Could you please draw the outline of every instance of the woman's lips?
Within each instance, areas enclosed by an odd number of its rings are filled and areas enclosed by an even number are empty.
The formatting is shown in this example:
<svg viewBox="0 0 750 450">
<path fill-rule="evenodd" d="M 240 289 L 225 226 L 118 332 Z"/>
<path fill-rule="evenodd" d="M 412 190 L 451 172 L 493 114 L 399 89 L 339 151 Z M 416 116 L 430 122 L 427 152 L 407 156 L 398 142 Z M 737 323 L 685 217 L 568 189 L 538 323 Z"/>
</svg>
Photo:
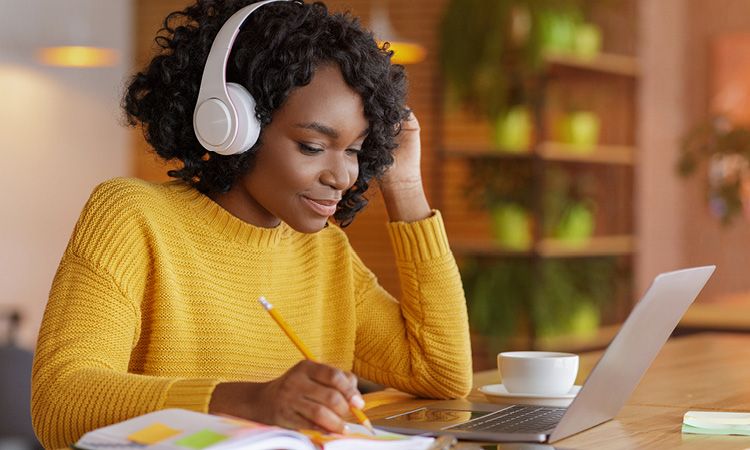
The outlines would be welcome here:
<svg viewBox="0 0 750 450">
<path fill-rule="evenodd" d="M 328 199 L 314 199 L 307 197 L 302 197 L 305 202 L 313 211 L 322 216 L 328 217 L 332 216 L 336 212 L 338 200 Z"/>
</svg>

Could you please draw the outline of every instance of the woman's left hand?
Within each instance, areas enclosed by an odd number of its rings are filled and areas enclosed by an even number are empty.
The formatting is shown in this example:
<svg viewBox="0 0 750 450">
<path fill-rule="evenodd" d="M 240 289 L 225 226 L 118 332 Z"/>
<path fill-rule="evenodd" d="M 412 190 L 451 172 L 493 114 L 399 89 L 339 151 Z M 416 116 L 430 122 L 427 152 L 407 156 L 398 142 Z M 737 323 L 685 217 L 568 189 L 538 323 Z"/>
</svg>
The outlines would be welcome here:
<svg viewBox="0 0 750 450">
<path fill-rule="evenodd" d="M 410 112 L 408 118 L 401 123 L 401 131 L 396 139 L 398 146 L 394 151 L 394 163 L 383 176 L 380 181 L 381 188 L 386 189 L 400 190 L 412 188 L 416 185 L 422 186 L 420 162 L 421 156 L 420 127 L 419 123 L 413 112 Z"/>
<path fill-rule="evenodd" d="M 422 180 L 420 163 L 421 157 L 420 126 L 414 114 L 410 112 L 409 116 L 401 123 L 401 131 L 397 137 L 398 146 L 394 151 L 394 163 L 380 179 L 380 189 L 383 196 L 390 220 L 411 222 L 430 217 L 431 210 L 425 196 Z"/>
</svg>

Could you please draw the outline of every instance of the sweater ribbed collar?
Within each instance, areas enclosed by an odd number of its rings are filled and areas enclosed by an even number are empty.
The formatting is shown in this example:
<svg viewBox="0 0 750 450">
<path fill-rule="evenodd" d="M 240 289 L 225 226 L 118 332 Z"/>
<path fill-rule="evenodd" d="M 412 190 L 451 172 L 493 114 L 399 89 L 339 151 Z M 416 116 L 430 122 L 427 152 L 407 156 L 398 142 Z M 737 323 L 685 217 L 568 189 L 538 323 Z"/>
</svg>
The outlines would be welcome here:
<svg viewBox="0 0 750 450">
<path fill-rule="evenodd" d="M 271 248 L 279 246 L 285 238 L 290 237 L 295 231 L 282 221 L 279 226 L 272 228 L 259 227 L 246 222 L 233 215 L 211 199 L 193 187 L 181 181 L 173 181 L 165 184 L 168 189 L 178 196 L 194 210 L 197 216 L 205 222 L 211 229 L 232 240 L 258 248 Z"/>
</svg>

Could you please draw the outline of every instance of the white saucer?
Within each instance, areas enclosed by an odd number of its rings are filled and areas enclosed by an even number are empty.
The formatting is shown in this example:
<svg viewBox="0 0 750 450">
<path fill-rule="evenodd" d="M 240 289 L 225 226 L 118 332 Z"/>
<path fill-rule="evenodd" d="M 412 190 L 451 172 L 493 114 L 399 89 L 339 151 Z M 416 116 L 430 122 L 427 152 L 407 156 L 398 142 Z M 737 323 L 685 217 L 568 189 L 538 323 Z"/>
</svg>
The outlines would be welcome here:
<svg viewBox="0 0 750 450">
<path fill-rule="evenodd" d="M 513 404 L 526 404 L 556 406 L 568 406 L 579 392 L 582 387 L 578 385 L 574 385 L 569 392 L 565 394 L 549 396 L 545 395 L 517 393 L 509 393 L 503 384 L 493 384 L 480 387 L 479 390 L 482 393 L 493 403 Z"/>
</svg>

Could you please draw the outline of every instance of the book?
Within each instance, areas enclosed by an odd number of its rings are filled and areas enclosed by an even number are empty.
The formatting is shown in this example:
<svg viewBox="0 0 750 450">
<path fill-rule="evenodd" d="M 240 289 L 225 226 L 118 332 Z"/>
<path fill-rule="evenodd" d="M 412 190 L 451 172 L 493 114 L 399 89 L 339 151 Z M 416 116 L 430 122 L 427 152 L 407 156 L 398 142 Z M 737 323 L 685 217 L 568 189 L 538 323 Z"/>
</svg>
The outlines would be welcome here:
<svg viewBox="0 0 750 450">
<path fill-rule="evenodd" d="M 704 411 L 689 411 L 684 414 L 683 421 L 682 432 L 690 434 L 727 435 L 741 435 L 750 436 L 750 413 L 736 412 Z"/>
<path fill-rule="evenodd" d="M 182 409 L 167 409 L 153 412 L 88 432 L 75 443 L 73 448 L 83 450 L 318 450 L 363 450 L 372 449 L 395 450 L 412 450 L 429 449 L 435 438 L 417 436 L 409 436 L 377 430 L 373 436 L 361 425 L 347 424 L 347 434 L 326 434 L 310 430 L 292 430 L 231 417 L 206 414 Z"/>
</svg>

